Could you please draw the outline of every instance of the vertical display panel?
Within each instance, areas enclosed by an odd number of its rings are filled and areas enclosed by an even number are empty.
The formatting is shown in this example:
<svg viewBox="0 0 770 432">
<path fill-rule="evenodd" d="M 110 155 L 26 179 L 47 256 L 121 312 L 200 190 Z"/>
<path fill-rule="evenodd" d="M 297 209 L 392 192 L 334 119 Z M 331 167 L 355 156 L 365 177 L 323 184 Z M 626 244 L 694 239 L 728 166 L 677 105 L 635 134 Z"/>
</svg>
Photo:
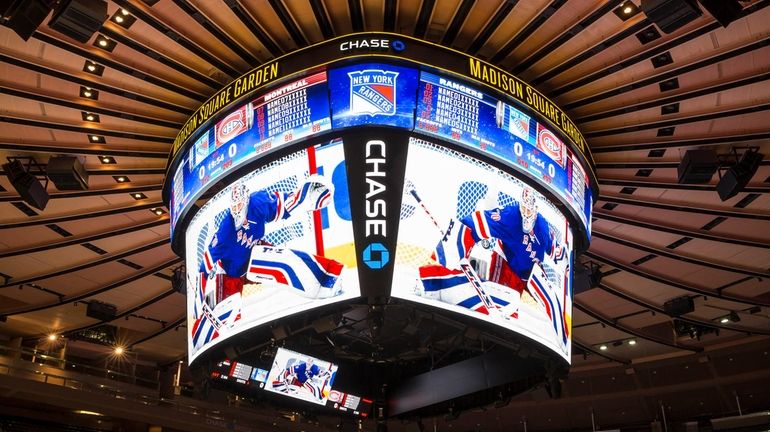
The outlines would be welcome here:
<svg viewBox="0 0 770 432">
<path fill-rule="evenodd" d="M 472 157 L 417 139 L 411 139 L 409 146 L 398 235 L 392 296 L 426 304 L 487 321 L 519 333 L 553 350 L 569 362 L 571 353 L 571 320 L 572 306 L 571 279 L 572 233 L 566 217 L 544 197 L 516 178 Z M 437 176 L 425 166 L 440 166 L 443 172 L 453 172 L 452 176 Z"/>
<path fill-rule="evenodd" d="M 338 128 L 373 124 L 393 126 L 412 130 L 414 122 L 415 99 L 418 75 L 416 69 L 381 63 L 362 63 L 356 65 L 332 69 L 328 71 L 333 127 Z"/>
<path fill-rule="evenodd" d="M 191 362 L 205 350 L 235 334 L 272 320 L 308 309 L 360 296 L 343 147 L 341 140 L 304 149 L 264 166 L 229 185 L 205 204 L 192 220 L 186 231 L 186 261 L 188 284 L 188 349 Z"/>
<path fill-rule="evenodd" d="M 263 388 L 268 391 L 295 398 L 321 405 L 326 405 L 331 391 L 338 367 L 334 364 L 308 355 L 295 352 L 282 348 L 278 348 L 272 367 Z"/>
</svg>

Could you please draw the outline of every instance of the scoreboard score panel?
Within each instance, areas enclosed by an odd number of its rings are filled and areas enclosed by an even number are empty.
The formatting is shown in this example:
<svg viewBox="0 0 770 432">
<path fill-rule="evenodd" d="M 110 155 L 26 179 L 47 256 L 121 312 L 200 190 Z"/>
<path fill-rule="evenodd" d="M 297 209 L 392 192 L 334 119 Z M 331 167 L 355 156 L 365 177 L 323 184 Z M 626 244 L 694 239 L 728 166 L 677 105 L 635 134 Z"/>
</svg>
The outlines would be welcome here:
<svg viewBox="0 0 770 432">
<path fill-rule="evenodd" d="M 514 102 L 497 96 L 460 78 L 422 68 L 368 61 L 312 72 L 305 76 L 269 89 L 228 113 L 214 125 L 197 136 L 179 162 L 170 190 L 172 238 L 178 220 L 207 189 L 228 172 L 258 158 L 267 157 L 276 150 L 309 138 L 321 138 L 331 133 L 355 127 L 383 125 L 421 133 L 455 143 L 490 157 L 526 174 L 563 200 L 584 228 L 587 237 L 590 241 L 590 218 L 593 196 L 588 172 L 575 152 L 551 129 Z"/>
</svg>

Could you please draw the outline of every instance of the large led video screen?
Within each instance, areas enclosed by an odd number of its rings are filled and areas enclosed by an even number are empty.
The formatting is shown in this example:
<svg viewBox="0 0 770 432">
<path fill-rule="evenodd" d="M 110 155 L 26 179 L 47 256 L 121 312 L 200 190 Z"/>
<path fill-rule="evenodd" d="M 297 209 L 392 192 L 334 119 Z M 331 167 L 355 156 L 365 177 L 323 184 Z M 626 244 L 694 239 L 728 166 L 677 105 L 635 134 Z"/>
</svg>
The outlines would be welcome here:
<svg viewBox="0 0 770 432">
<path fill-rule="evenodd" d="M 420 75 L 415 130 L 463 144 L 509 164 L 530 175 L 563 198 L 575 211 L 590 232 L 590 214 L 592 203 L 591 193 L 586 173 L 573 151 L 555 134 L 543 124 L 504 100 L 463 81 L 453 78 L 422 71 Z"/>
<path fill-rule="evenodd" d="M 329 362 L 279 347 L 264 385 L 265 390 L 290 397 L 321 405 L 326 405 L 330 395 L 338 366 Z"/>
<path fill-rule="evenodd" d="M 572 311 L 571 270 L 573 235 L 566 217 L 542 195 L 515 177 L 473 157 L 412 137 L 409 144 L 397 244 L 392 296 L 448 310 L 492 323 L 521 334 L 553 350 L 569 362 L 571 353 L 571 315 Z M 425 166 L 437 166 L 453 175 L 439 175 Z"/>
<path fill-rule="evenodd" d="M 188 349 L 190 363 L 203 352 L 231 336 L 269 321 L 312 308 L 360 296 L 343 147 L 341 140 L 308 147 L 270 163 L 244 176 L 226 187 L 203 205 L 191 221 L 186 232 L 186 263 L 188 283 L 187 305 L 188 319 Z"/>
<path fill-rule="evenodd" d="M 215 124 L 201 133 L 190 147 L 174 177 L 171 212 L 172 231 L 182 209 L 198 196 L 200 191 L 230 170 L 256 157 L 283 146 L 331 129 L 331 123 L 326 72 L 317 72 L 273 89 L 234 109 Z"/>
</svg>

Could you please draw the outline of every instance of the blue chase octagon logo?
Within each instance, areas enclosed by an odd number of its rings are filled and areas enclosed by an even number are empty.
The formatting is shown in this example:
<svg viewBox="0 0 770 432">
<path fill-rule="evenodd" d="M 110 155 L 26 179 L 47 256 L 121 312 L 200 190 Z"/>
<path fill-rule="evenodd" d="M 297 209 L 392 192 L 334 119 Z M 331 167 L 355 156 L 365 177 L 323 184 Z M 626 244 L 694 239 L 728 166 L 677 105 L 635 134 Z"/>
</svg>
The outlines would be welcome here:
<svg viewBox="0 0 770 432">
<path fill-rule="evenodd" d="M 390 252 L 382 243 L 376 242 L 368 245 L 363 252 L 363 262 L 371 269 L 377 270 L 382 268 L 387 265 L 390 259 Z"/>
</svg>

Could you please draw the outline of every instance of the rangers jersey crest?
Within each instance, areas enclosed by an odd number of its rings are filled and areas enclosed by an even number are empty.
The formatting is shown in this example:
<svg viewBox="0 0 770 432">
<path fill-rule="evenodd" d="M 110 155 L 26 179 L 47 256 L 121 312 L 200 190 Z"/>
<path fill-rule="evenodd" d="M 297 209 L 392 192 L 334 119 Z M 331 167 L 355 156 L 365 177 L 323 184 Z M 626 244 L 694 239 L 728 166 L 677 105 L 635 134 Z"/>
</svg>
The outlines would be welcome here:
<svg viewBox="0 0 770 432">
<path fill-rule="evenodd" d="M 381 70 L 367 70 L 352 72 L 347 73 L 350 78 L 350 111 L 354 114 L 385 115 L 395 115 L 396 111 L 396 79 L 399 73 Z"/>
</svg>

